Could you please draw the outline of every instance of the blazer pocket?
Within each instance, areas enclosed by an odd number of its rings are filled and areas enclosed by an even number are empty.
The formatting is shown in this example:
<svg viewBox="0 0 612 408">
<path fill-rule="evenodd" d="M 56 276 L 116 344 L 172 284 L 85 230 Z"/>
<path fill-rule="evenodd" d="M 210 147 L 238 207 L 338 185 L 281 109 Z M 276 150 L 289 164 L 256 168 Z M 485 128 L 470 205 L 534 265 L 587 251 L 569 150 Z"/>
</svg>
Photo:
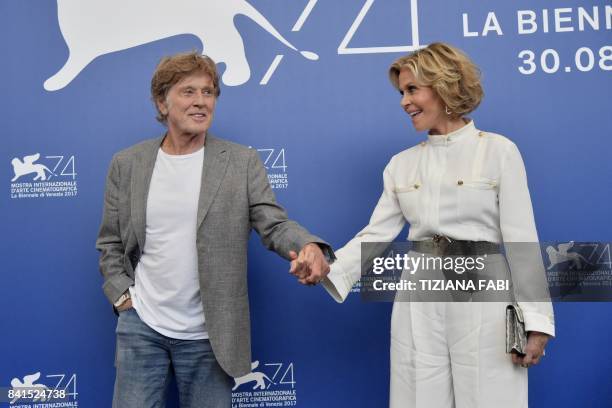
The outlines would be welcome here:
<svg viewBox="0 0 612 408">
<path fill-rule="evenodd" d="M 479 178 L 468 180 L 459 180 L 457 184 L 457 219 L 459 223 L 466 225 L 482 225 L 487 217 L 497 214 L 498 192 L 497 188 L 498 184 L 496 180 L 484 178 Z"/>
<path fill-rule="evenodd" d="M 419 223 L 420 219 L 419 215 L 421 195 L 421 186 L 419 182 L 415 182 L 414 184 L 402 186 L 398 186 L 393 189 L 405 218 L 411 226 Z"/>
</svg>

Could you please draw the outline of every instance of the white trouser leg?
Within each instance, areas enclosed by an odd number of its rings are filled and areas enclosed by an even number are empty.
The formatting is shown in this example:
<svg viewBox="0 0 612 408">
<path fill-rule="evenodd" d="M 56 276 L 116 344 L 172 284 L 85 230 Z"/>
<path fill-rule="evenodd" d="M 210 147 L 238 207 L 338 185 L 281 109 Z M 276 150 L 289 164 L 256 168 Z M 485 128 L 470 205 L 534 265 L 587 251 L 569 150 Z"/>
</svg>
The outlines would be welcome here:
<svg viewBox="0 0 612 408">
<path fill-rule="evenodd" d="M 451 362 L 455 403 L 457 408 L 528 408 L 528 382 L 527 369 L 513 364 L 510 357 L 505 351 L 505 302 L 464 302 L 447 304 L 447 337 Z"/>
<path fill-rule="evenodd" d="M 390 408 L 527 408 L 527 370 L 512 364 L 510 356 L 505 353 L 505 303 L 479 302 L 432 303 L 416 302 L 395 302 L 393 310 L 391 329 L 391 359 Z"/>
<path fill-rule="evenodd" d="M 449 354 L 446 342 L 444 325 L 445 317 L 444 303 L 424 303 L 396 302 L 393 309 L 391 329 L 391 359 L 390 408 L 454 408 L 453 393 Z"/>
</svg>

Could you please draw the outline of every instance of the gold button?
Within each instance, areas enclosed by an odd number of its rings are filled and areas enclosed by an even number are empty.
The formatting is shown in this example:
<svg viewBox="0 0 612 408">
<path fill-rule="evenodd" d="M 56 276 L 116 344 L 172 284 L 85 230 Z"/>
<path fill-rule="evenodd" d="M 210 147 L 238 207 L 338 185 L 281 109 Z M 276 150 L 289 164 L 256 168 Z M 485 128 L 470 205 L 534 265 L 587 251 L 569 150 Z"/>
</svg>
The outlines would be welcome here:
<svg viewBox="0 0 612 408">
<path fill-rule="evenodd" d="M 414 184 L 414 188 L 417 189 L 421 186 L 418 184 Z"/>
<path fill-rule="evenodd" d="M 484 136 L 484 132 L 480 131 L 479 133 L 479 137 L 483 137 Z"/>
<path fill-rule="evenodd" d="M 463 185 L 463 180 L 458 180 L 457 184 L 460 186 Z"/>
</svg>

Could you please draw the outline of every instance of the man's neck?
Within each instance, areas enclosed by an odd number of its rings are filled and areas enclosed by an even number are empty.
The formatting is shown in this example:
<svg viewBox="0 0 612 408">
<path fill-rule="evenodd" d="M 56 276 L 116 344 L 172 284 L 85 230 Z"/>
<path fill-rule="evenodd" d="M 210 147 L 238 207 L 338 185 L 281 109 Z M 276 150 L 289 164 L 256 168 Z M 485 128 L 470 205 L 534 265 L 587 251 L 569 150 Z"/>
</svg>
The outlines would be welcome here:
<svg viewBox="0 0 612 408">
<path fill-rule="evenodd" d="M 162 150 L 166 153 L 172 155 L 183 155 L 192 153 L 197 151 L 204 146 L 206 135 L 206 133 L 198 134 L 186 134 L 176 135 L 168 131 L 161 145 Z"/>
</svg>

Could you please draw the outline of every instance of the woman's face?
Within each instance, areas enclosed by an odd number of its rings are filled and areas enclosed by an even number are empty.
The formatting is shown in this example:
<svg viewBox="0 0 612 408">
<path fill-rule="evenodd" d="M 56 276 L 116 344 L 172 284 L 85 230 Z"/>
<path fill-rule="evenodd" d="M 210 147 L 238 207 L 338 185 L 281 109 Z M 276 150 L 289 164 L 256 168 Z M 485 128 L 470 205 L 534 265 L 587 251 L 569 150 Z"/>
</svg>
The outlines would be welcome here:
<svg viewBox="0 0 612 408">
<path fill-rule="evenodd" d="M 429 130 L 431 134 L 441 134 L 443 129 L 447 128 L 446 124 L 449 122 L 450 118 L 445 112 L 445 107 L 442 100 L 431 87 L 425 86 L 418 84 L 412 72 L 408 69 L 402 69 L 399 74 L 399 90 L 402 95 L 401 102 L 401 106 L 411 118 L 414 128 L 418 131 Z"/>
</svg>

